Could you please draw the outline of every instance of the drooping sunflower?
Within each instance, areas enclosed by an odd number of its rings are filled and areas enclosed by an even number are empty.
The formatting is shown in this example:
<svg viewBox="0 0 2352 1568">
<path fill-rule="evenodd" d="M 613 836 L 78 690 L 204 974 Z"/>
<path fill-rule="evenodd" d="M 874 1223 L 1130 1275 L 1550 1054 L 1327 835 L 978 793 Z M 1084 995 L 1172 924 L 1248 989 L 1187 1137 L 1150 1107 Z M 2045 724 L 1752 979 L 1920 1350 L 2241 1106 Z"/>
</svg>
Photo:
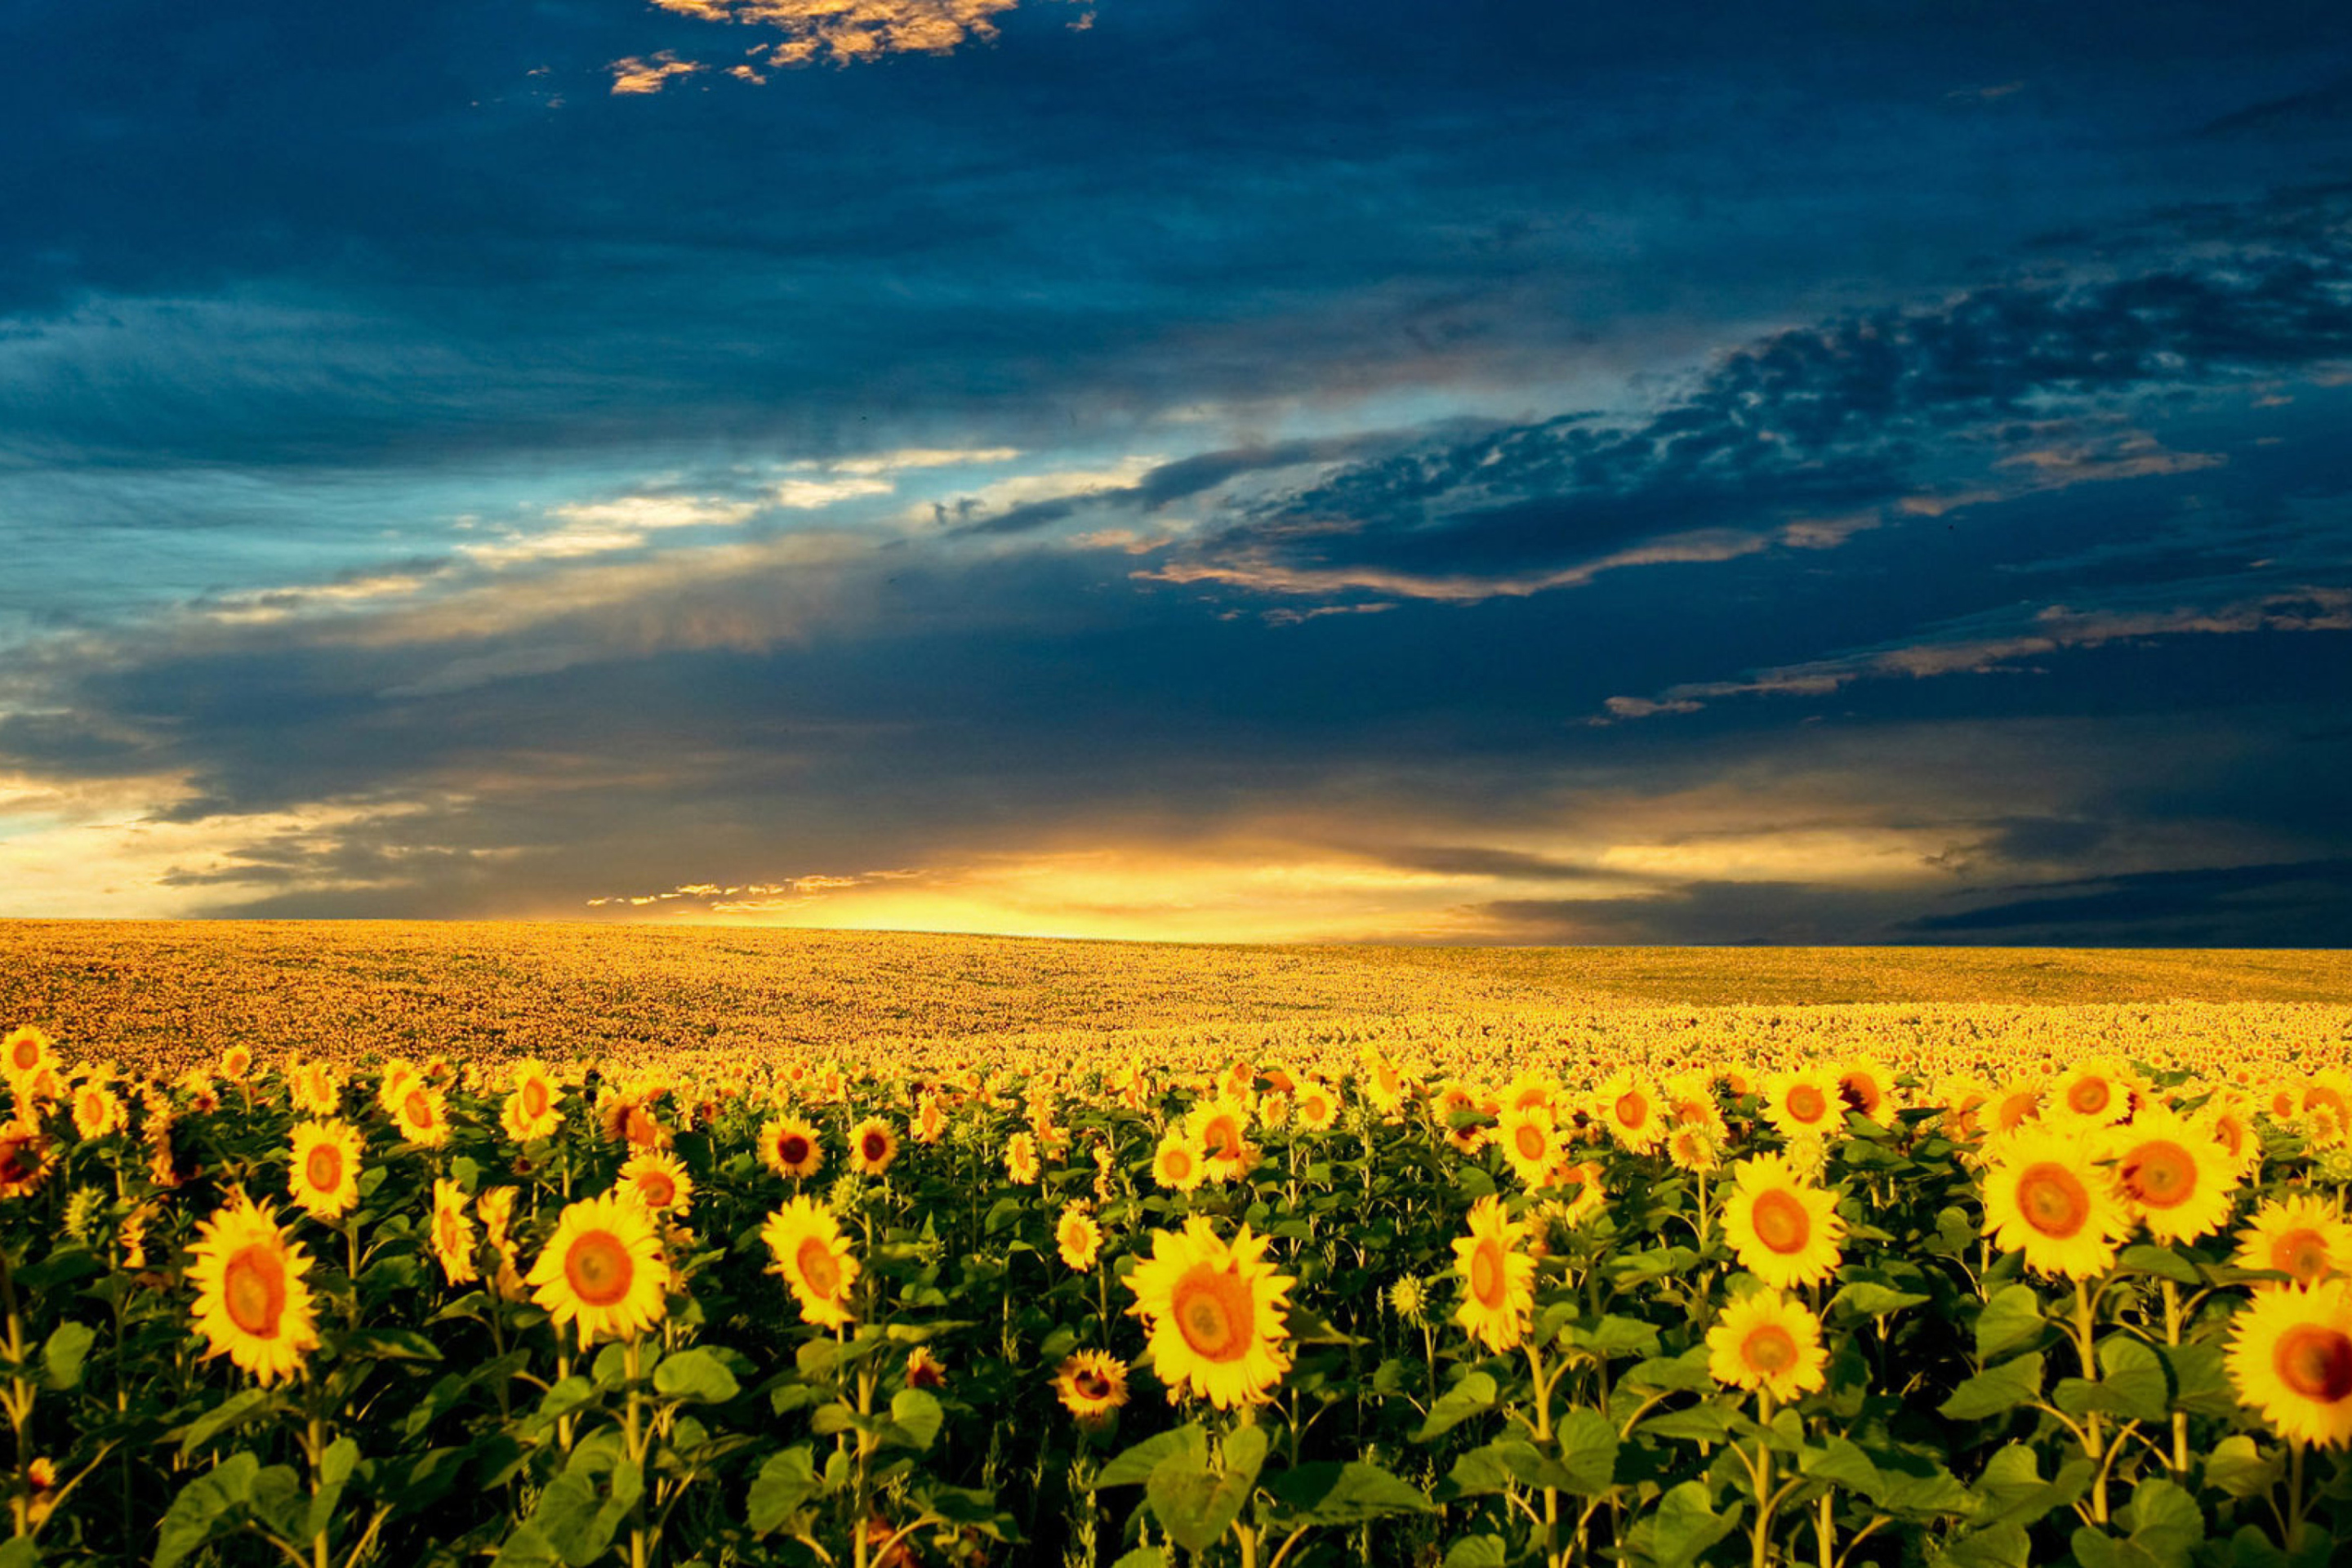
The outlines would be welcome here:
<svg viewBox="0 0 2352 1568">
<path fill-rule="evenodd" d="M 2239 1182 L 2227 1155 L 2202 1129 L 2167 1107 L 2151 1102 L 2143 1106 L 2130 1122 L 2107 1131 L 2105 1148 L 2113 1158 L 2117 1179 L 2129 1210 L 2158 1242 L 2192 1241 L 2222 1226 L 2231 1215 Z"/>
<path fill-rule="evenodd" d="M 513 1071 L 514 1089 L 502 1104 L 500 1125 L 509 1137 L 519 1143 L 554 1136 L 562 1129 L 561 1089 L 550 1069 L 534 1058 L 516 1063 Z"/>
<path fill-rule="evenodd" d="M 1836 1079 L 1842 1109 L 1860 1113 L 1871 1121 L 1885 1121 L 1884 1112 L 1890 1109 L 1893 1075 L 1880 1063 L 1867 1057 L 1846 1061 L 1839 1069 Z"/>
<path fill-rule="evenodd" d="M 78 1136 L 85 1140 L 91 1140 L 122 1130 L 128 1121 L 122 1102 L 110 1088 L 102 1083 L 93 1081 L 81 1084 L 73 1096 L 73 1119 Z"/>
<path fill-rule="evenodd" d="M 2352 1224 L 2338 1217 L 2327 1202 L 2312 1196 L 2300 1194 L 2263 1203 L 2239 1237 L 2239 1245 L 2233 1261 L 2242 1268 L 2279 1270 L 2290 1274 L 2298 1284 L 2311 1285 L 2334 1274 L 2352 1274 Z"/>
<path fill-rule="evenodd" d="M 512 1209 L 519 1190 L 510 1184 L 486 1189 L 477 1197 L 476 1209 L 488 1240 L 498 1255 L 497 1271 L 492 1283 L 500 1299 L 511 1301 L 522 1300 L 529 1291 L 520 1272 L 519 1253 L 511 1234 Z"/>
<path fill-rule="evenodd" d="M 1470 1235 L 1451 1242 L 1465 1290 L 1453 1320 L 1495 1354 L 1517 1345 L 1528 1331 L 1533 1302 L 1533 1282 L 1537 1264 L 1521 1246 L 1531 1226 L 1509 1220 L 1499 1197 L 1490 1194 L 1475 1203 L 1468 1217 Z"/>
<path fill-rule="evenodd" d="M 596 1338 L 631 1339 L 664 1319 L 671 1271 L 649 1210 L 614 1193 L 566 1205 L 549 1240 L 525 1279 L 533 1288 L 533 1300 L 549 1312 L 558 1331 L 573 1323 L 583 1352 Z"/>
<path fill-rule="evenodd" d="M 1211 1179 L 1222 1182 L 1244 1176 L 1257 1156 L 1245 1137 L 1252 1112 L 1246 1105 L 1223 1097 L 1196 1105 L 1187 1116 L 1185 1126 L 1188 1135 L 1201 1150 L 1205 1174 Z"/>
<path fill-rule="evenodd" d="M 356 1130 L 341 1121 L 297 1123 L 292 1131 L 289 1183 L 293 1200 L 312 1217 L 330 1222 L 350 1211 L 359 1201 L 357 1180 L 362 1160 L 362 1141 Z"/>
<path fill-rule="evenodd" d="M 1572 1227 L 1601 1210 L 1607 1199 L 1601 1167 L 1597 1162 L 1563 1159 L 1556 1165 L 1544 1184 L 1559 1191 L 1563 1200 L 1558 1222 Z"/>
<path fill-rule="evenodd" d="M 1402 1105 L 1411 1087 L 1402 1070 L 1375 1047 L 1368 1042 L 1360 1052 L 1360 1069 L 1357 1077 L 1358 1090 L 1369 1103 L 1383 1116 L 1392 1115 Z"/>
<path fill-rule="evenodd" d="M 773 1269 L 784 1278 L 805 1321 L 823 1327 L 842 1328 L 853 1321 L 849 1294 L 862 1270 L 831 1212 L 815 1200 L 803 1194 L 771 1214 L 761 1234 L 774 1261 Z"/>
<path fill-rule="evenodd" d="M 1463 1158 L 1475 1158 L 1491 1141 L 1491 1129 L 1484 1123 L 1473 1121 L 1458 1126 L 1449 1126 L 1443 1135 L 1448 1146 Z"/>
<path fill-rule="evenodd" d="M 1126 1284 L 1138 1299 L 1129 1313 L 1145 1318 L 1155 1372 L 1163 1383 L 1225 1409 L 1263 1402 L 1288 1369 L 1287 1296 L 1295 1281 L 1265 1260 L 1268 1241 L 1244 1224 L 1230 1244 L 1218 1238 L 1207 1218 L 1189 1217 L 1181 1232 L 1154 1233 L 1152 1257 L 1134 1268 Z"/>
<path fill-rule="evenodd" d="M 689 1211 L 695 1184 L 685 1165 L 673 1152 L 662 1150 L 641 1150 L 622 1165 L 619 1173 L 619 1184 L 652 1211 L 681 1218 Z"/>
<path fill-rule="evenodd" d="M 897 1134 L 886 1119 L 876 1116 L 864 1119 L 852 1128 L 849 1134 L 849 1163 L 854 1172 L 878 1176 L 887 1173 L 898 1155 L 899 1144 Z"/>
<path fill-rule="evenodd" d="M 2192 1119 L 2223 1152 L 2234 1173 L 2241 1178 L 2250 1176 L 2262 1161 L 2262 1150 L 2251 1100 L 2241 1092 L 2227 1090 L 2216 1093 Z"/>
<path fill-rule="evenodd" d="M 948 1117 L 938 1094 L 927 1091 L 919 1097 L 912 1130 L 917 1141 L 928 1146 L 937 1143 L 946 1131 Z"/>
<path fill-rule="evenodd" d="M 2009 1089 L 1998 1097 L 1993 1103 L 1988 1120 L 1990 1130 L 1996 1135 L 2012 1132 L 2041 1117 L 2045 1090 L 2042 1086 L 2031 1085 Z"/>
<path fill-rule="evenodd" d="M 1171 1127 L 1156 1146 L 1152 1169 L 1153 1179 L 1161 1186 L 1179 1191 L 1191 1192 L 1199 1187 L 1203 1178 L 1203 1165 L 1198 1147 L 1185 1136 L 1181 1127 Z"/>
<path fill-rule="evenodd" d="M 1786 1138 L 1808 1134 L 1823 1135 L 1843 1126 L 1844 1108 L 1836 1075 L 1826 1068 L 1816 1065 L 1773 1074 L 1767 1079 L 1762 1105 L 1764 1117 Z"/>
<path fill-rule="evenodd" d="M 2088 1134 L 2072 1134 L 2034 1124 L 2001 1136 L 1983 1174 L 1983 1201 L 1991 1240 L 2003 1250 L 2022 1250 L 2027 1267 L 2045 1275 L 2074 1279 L 2095 1277 L 2113 1264 L 2120 1239 L 2131 1229 L 2131 1221 L 2110 1171 L 2095 1164 Z"/>
<path fill-rule="evenodd" d="M 2277 1283 L 2257 1287 L 2234 1321 L 2225 1363 L 2241 1398 L 2283 1436 L 2328 1447 L 2352 1441 L 2352 1281 L 2331 1278 L 2309 1288 Z"/>
<path fill-rule="evenodd" d="M 450 1131 L 446 1117 L 446 1093 L 422 1078 L 412 1079 L 394 1107 L 393 1115 L 402 1137 L 410 1143 L 426 1147 L 441 1147 L 448 1142 Z"/>
<path fill-rule="evenodd" d="M 343 1079 L 327 1063 L 320 1060 L 294 1064 L 289 1074 L 290 1095 L 295 1108 L 305 1114 L 316 1116 L 333 1116 L 339 1111 Z"/>
<path fill-rule="evenodd" d="M 824 1154 L 816 1128 L 795 1115 L 783 1115 L 766 1121 L 760 1134 L 760 1152 L 763 1164 L 780 1175 L 800 1180 L 814 1175 L 823 1164 Z"/>
<path fill-rule="evenodd" d="M 1771 1289 L 1759 1289 L 1727 1306 L 1707 1336 L 1709 1375 L 1726 1385 L 1766 1393 L 1783 1402 L 1824 1387 L 1827 1355 L 1821 1338 L 1819 1319 L 1801 1301 Z"/>
<path fill-rule="evenodd" d="M 1085 1204 L 1074 1203 L 1065 1207 L 1056 1224 L 1055 1238 L 1058 1253 L 1065 1264 L 1073 1270 L 1083 1272 L 1094 1268 L 1103 1238 L 1099 1225 Z"/>
<path fill-rule="evenodd" d="M 1845 1226 L 1835 1211 L 1835 1195 L 1801 1176 L 1784 1154 L 1767 1154 L 1740 1162 L 1724 1201 L 1721 1219 L 1742 1268 L 1775 1289 L 1783 1289 L 1827 1279 L 1840 1265 Z"/>
<path fill-rule="evenodd" d="M 443 1178 L 435 1182 L 430 1237 L 432 1248 L 448 1282 L 453 1285 L 471 1283 L 480 1279 L 475 1257 L 478 1237 L 476 1226 L 467 1213 L 467 1195 L 457 1182 Z"/>
<path fill-rule="evenodd" d="M 1495 1135 L 1507 1159 L 1523 1184 L 1532 1188 L 1543 1184 L 1560 1158 L 1561 1148 L 1549 1111 L 1534 1107 L 1521 1108 L 1507 1108 Z"/>
<path fill-rule="evenodd" d="M 1084 1426 L 1101 1425 L 1128 1400 L 1127 1364 L 1107 1352 L 1096 1350 L 1076 1351 L 1061 1363 L 1053 1380 L 1061 1405 Z"/>
<path fill-rule="evenodd" d="M 319 1344 L 307 1277 L 310 1262 L 301 1247 L 288 1240 L 270 1214 L 239 1190 L 208 1219 L 200 1223 L 186 1277 L 196 1289 L 194 1326 L 209 1343 L 207 1357 L 223 1354 L 266 1384 L 300 1371 L 306 1353 Z"/>
</svg>

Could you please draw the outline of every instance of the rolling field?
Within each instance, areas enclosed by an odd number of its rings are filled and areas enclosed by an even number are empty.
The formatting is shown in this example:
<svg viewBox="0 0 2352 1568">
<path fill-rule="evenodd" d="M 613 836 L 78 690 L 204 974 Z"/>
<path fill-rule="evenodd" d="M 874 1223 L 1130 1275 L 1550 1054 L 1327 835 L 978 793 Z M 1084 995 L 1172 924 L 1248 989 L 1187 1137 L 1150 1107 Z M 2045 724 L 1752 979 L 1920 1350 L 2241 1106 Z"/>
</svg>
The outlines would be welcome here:
<svg viewBox="0 0 2352 1568">
<path fill-rule="evenodd" d="M 1912 1568 L 2326 1568 L 2352 1537 L 2352 1080 L 2342 953 L 1234 948 L 561 926 L 26 924 L 0 925 L 0 1056 L 14 1114 L 0 1129 L 0 1403 L 12 1432 L 0 1563 L 252 1564 L 1109 1564 Z"/>
</svg>

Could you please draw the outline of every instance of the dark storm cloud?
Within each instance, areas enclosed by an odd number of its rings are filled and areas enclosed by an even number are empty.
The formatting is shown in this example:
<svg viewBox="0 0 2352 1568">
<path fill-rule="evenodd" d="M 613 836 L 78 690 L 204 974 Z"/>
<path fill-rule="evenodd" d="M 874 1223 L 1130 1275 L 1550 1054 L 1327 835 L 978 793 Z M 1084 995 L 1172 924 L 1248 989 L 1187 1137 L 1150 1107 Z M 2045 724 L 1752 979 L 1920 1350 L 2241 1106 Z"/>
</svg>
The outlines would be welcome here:
<svg viewBox="0 0 2352 1568">
<path fill-rule="evenodd" d="M 1926 916 L 1905 921 L 1902 930 L 1937 938 L 1969 937 L 2009 942 L 2055 941 L 2102 945 L 2168 944 L 2335 947 L 2352 945 L 2352 858 L 2338 858 L 2277 864 L 2194 868 L 2052 882 L 2020 890 L 2037 894 L 1949 914 Z"/>
</svg>

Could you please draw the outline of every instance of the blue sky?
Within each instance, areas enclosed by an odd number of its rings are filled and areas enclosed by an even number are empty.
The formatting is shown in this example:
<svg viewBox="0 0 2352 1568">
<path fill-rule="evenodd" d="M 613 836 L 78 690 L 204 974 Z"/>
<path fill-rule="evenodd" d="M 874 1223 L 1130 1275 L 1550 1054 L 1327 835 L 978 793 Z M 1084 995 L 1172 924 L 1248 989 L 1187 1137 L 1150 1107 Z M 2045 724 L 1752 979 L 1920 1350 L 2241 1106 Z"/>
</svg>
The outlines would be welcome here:
<svg viewBox="0 0 2352 1568">
<path fill-rule="evenodd" d="M 2323 4 L 1322 6 L 1010 0 L 405 5 L 373 34 L 314 7 L 15 5 L 0 26 L 23 70 L 1 109 L 0 211 L 0 914 L 625 917 L 1229 940 L 2340 943 L 2352 939 L 2352 46 Z"/>
</svg>

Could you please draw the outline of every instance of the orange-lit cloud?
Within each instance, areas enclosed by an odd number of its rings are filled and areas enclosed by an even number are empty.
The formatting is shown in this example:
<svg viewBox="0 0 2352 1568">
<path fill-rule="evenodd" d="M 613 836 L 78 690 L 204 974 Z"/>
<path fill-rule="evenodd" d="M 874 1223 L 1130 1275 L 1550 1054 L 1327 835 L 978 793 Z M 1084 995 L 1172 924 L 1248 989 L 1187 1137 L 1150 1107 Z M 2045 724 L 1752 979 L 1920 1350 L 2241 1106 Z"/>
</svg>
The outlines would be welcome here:
<svg viewBox="0 0 2352 1568">
<path fill-rule="evenodd" d="M 971 41 L 987 42 L 998 37 L 993 17 L 1015 8 L 1019 0 L 653 0 L 663 10 L 701 21 L 724 22 L 776 29 L 784 40 L 759 50 L 769 64 L 790 67 L 823 60 L 838 66 L 898 53 L 947 54 Z M 750 80 L 760 79 L 756 73 L 740 68 L 730 73 Z"/>
<path fill-rule="evenodd" d="M 705 68 L 698 63 L 678 58 L 673 51 L 663 50 L 650 58 L 629 57 L 612 62 L 610 68 L 614 76 L 611 92 L 615 95 L 647 95 L 660 92 L 672 78 L 698 73 Z"/>
</svg>

